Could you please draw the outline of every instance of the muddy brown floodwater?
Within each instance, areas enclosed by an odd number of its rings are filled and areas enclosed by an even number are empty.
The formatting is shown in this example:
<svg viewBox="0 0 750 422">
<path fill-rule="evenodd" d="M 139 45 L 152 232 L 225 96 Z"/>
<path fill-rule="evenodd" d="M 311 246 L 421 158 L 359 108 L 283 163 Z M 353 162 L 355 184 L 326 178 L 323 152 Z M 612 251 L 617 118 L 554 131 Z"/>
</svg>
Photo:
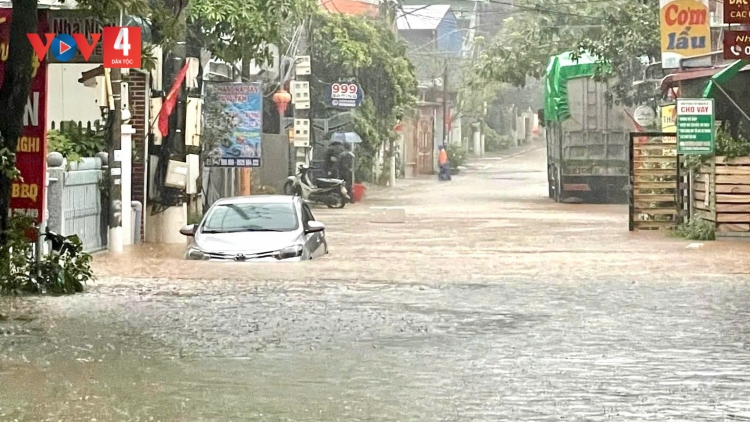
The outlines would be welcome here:
<svg viewBox="0 0 750 422">
<path fill-rule="evenodd" d="M 433 180 L 402 181 L 394 190 L 371 190 L 368 202 L 337 210 L 315 209 L 317 217 L 327 225 L 331 256 L 301 265 L 182 262 L 179 247 L 142 246 L 119 256 L 97 255 L 95 267 L 101 278 L 83 296 L 0 300 L 0 421 L 548 421 L 557 420 L 616 421 L 713 421 L 750 419 L 750 291 L 747 243 L 711 242 L 688 249 L 688 242 L 663 236 L 628 233 L 626 206 L 555 204 L 546 198 L 544 152 L 537 149 L 516 156 L 476 160 L 469 171 L 442 185 Z M 408 222 L 399 226 L 366 223 L 368 205 L 406 206 Z"/>
</svg>

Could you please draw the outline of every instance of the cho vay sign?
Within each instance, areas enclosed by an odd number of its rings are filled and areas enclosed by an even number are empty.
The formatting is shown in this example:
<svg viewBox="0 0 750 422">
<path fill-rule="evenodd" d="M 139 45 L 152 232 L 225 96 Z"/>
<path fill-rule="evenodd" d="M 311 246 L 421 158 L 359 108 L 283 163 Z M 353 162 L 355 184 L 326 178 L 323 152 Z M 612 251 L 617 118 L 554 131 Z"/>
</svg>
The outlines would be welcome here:
<svg viewBox="0 0 750 422">
<path fill-rule="evenodd" d="M 16 165 L 21 174 L 22 180 L 13 181 L 11 195 L 11 209 L 17 213 L 22 213 L 34 218 L 37 223 L 42 223 L 45 211 L 46 167 L 46 100 L 47 66 L 45 61 L 34 59 L 30 93 L 23 118 L 23 130 L 18 141 Z M 11 9 L 0 9 L 0 86 L 4 77 L 5 63 L 8 57 L 9 35 L 12 13 Z M 38 29 L 41 34 L 48 31 L 48 27 L 45 12 L 40 12 Z"/>
<path fill-rule="evenodd" d="M 699 56 L 711 53 L 711 44 L 709 18 L 709 9 L 708 0 L 660 0 L 660 19 L 661 35 L 662 67 L 667 69 L 678 68 L 682 59 Z"/>
<path fill-rule="evenodd" d="M 82 33 L 61 34 L 51 33 L 44 33 L 43 37 L 38 34 L 27 34 L 37 56 L 43 62 L 49 52 L 58 62 L 69 62 L 74 59 L 79 52 L 85 61 L 89 61 L 100 40 L 102 41 L 103 65 L 108 68 L 140 68 L 142 60 L 141 27 L 103 27 L 101 33 L 92 33 L 88 34 Z"/>
</svg>

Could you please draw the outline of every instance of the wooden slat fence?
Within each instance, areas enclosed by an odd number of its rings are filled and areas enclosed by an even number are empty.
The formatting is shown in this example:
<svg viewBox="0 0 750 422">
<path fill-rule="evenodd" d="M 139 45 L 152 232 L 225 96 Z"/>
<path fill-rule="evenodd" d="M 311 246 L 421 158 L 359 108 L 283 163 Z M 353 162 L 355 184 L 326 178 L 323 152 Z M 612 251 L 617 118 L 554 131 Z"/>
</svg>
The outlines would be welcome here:
<svg viewBox="0 0 750 422">
<path fill-rule="evenodd" d="M 698 170 L 693 183 L 693 207 L 695 216 L 715 224 L 717 237 L 750 237 L 750 157 L 727 158 L 719 156 L 712 159 Z"/>
<path fill-rule="evenodd" d="M 630 133 L 631 152 L 630 181 L 631 186 L 629 230 L 655 230 L 675 227 L 680 221 L 681 212 L 680 187 L 678 160 L 675 143 L 671 142 L 669 134 L 655 133 Z"/>
</svg>

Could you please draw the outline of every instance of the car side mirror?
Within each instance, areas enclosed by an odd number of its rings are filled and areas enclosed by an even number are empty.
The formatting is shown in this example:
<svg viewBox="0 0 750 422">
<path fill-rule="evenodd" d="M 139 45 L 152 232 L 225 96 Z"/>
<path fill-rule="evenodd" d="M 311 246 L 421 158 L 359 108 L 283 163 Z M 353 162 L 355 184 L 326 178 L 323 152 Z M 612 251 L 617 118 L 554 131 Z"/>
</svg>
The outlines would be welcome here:
<svg viewBox="0 0 750 422">
<path fill-rule="evenodd" d="M 192 237 L 195 235 L 196 229 L 196 225 L 190 224 L 192 225 L 187 225 L 182 227 L 180 230 L 180 234 L 181 234 L 188 237 Z"/>
<path fill-rule="evenodd" d="M 321 232 L 325 230 L 325 226 L 322 222 L 316 221 L 309 221 L 306 226 L 305 231 L 306 234 L 318 232 Z"/>
</svg>

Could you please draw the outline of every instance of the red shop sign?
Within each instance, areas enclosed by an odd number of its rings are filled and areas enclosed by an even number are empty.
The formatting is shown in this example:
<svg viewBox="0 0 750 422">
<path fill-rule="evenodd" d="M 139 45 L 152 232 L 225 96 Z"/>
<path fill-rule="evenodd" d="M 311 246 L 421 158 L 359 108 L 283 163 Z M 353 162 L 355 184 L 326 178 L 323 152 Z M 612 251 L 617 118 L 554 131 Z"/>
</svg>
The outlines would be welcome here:
<svg viewBox="0 0 750 422">
<path fill-rule="evenodd" d="M 731 24 L 745 24 L 750 23 L 750 0 L 723 0 L 723 7 L 724 23 Z"/>
<path fill-rule="evenodd" d="M 750 58 L 750 31 L 731 31 L 725 30 L 723 35 L 724 53 L 724 59 L 731 60 L 746 59 Z"/>
<path fill-rule="evenodd" d="M 47 168 L 46 127 L 47 65 L 46 60 L 40 63 L 35 56 L 30 93 L 24 116 L 24 126 L 17 145 L 16 164 L 23 180 L 14 181 L 12 185 L 11 210 L 17 213 L 23 213 L 33 218 L 38 224 L 44 220 L 46 206 L 45 199 Z M 3 80 L 5 62 L 7 58 L 8 45 L 12 15 L 12 9 L 0 9 L 0 51 L 4 53 L 0 55 L 0 87 Z M 49 32 L 46 12 L 42 11 L 39 15 L 38 34 Z"/>
</svg>

